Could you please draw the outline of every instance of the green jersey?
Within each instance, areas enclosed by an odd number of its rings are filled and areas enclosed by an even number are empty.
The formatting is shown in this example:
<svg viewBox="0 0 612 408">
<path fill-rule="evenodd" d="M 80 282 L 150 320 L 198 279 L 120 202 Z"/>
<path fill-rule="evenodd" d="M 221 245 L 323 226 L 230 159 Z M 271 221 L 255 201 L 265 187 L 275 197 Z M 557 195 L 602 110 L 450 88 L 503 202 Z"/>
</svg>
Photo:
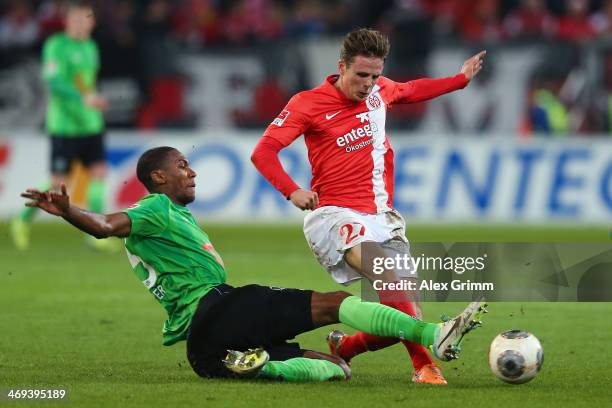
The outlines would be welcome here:
<svg viewBox="0 0 612 408">
<path fill-rule="evenodd" d="M 93 40 L 75 40 L 63 33 L 52 36 L 46 40 L 43 49 L 43 76 L 50 89 L 46 120 L 47 131 L 53 136 L 75 137 L 101 133 L 104 128 L 103 116 L 101 112 L 84 104 L 84 95 L 96 91 L 96 78 L 99 67 L 99 55 L 97 46 Z"/>
<path fill-rule="evenodd" d="M 191 213 L 186 207 L 175 204 L 164 194 L 150 194 L 128 209 L 124 210 L 131 219 L 131 232 L 125 242 L 129 260 L 136 274 L 148 290 L 160 302 L 169 315 L 163 326 L 163 345 L 170 345 L 185 339 L 200 298 L 214 287 L 227 281 L 223 262 L 214 249 L 207 235 L 199 226 Z"/>
</svg>

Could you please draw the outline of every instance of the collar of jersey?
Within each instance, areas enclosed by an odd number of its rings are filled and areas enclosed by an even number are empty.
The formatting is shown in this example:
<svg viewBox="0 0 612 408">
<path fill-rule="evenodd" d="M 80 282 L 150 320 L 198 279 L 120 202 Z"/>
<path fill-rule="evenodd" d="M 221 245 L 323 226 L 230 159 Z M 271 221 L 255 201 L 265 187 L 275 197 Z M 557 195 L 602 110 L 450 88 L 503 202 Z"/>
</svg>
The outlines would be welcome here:
<svg viewBox="0 0 612 408">
<path fill-rule="evenodd" d="M 334 84 L 339 78 L 339 74 L 332 74 L 328 75 L 323 85 L 331 89 L 328 91 L 338 96 L 341 101 L 346 104 L 359 104 L 362 102 L 356 102 L 352 101 L 345 96 L 341 91 L 334 86 Z"/>
</svg>

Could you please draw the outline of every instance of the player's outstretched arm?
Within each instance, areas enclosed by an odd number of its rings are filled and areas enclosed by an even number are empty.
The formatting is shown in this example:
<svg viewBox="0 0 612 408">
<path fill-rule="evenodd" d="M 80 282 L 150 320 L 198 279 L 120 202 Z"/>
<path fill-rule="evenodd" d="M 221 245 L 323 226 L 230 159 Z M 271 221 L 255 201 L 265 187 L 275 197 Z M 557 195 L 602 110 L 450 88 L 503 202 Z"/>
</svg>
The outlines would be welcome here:
<svg viewBox="0 0 612 408">
<path fill-rule="evenodd" d="M 463 73 L 468 81 L 470 81 L 479 73 L 482 68 L 484 58 L 486 54 L 486 50 L 483 50 L 466 60 L 463 65 L 461 69 L 461 73 Z"/>
<path fill-rule="evenodd" d="M 479 73 L 482 68 L 484 56 L 487 54 L 484 50 L 466 60 L 461 68 L 461 72 L 454 76 L 445 78 L 422 78 L 403 83 L 398 85 L 395 101 L 401 103 L 412 103 L 425 101 L 463 88 L 468 85 L 473 78 Z"/>
<path fill-rule="evenodd" d="M 25 203 L 26 206 L 33 207 L 37 207 L 53 215 L 61 217 L 79 229 L 98 238 L 104 238 L 113 236 L 118 237 L 127 237 L 131 230 L 131 221 L 127 214 L 123 213 L 118 213 L 105 215 L 91 212 L 70 204 L 70 200 L 66 187 L 63 183 L 61 186 L 61 192 L 47 191 L 42 192 L 36 189 L 29 189 L 20 196 L 32 200 Z"/>
</svg>

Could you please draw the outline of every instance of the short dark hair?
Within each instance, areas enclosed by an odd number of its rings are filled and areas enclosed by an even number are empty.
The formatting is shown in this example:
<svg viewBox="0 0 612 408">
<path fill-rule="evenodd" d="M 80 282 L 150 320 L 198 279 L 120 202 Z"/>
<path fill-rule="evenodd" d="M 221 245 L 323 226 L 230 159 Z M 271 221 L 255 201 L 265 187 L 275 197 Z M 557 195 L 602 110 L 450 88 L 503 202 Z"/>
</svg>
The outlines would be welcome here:
<svg viewBox="0 0 612 408">
<path fill-rule="evenodd" d="M 155 189 L 155 185 L 151 178 L 151 172 L 160 169 L 164 167 L 167 156 L 170 151 L 176 150 L 175 148 L 167 146 L 162 146 L 146 150 L 140 157 L 138 161 L 136 171 L 138 180 L 144 185 L 149 192 L 153 192 Z"/>
<path fill-rule="evenodd" d="M 69 0 L 67 3 L 65 11 L 67 12 L 74 9 L 90 9 L 95 15 L 96 8 L 94 2 L 91 0 Z"/>
<path fill-rule="evenodd" d="M 340 57 L 347 65 L 351 64 L 356 56 L 375 57 L 385 60 L 388 56 L 390 45 L 388 37 L 380 32 L 376 30 L 365 28 L 359 28 L 348 33 L 344 38 L 340 53 Z"/>
</svg>

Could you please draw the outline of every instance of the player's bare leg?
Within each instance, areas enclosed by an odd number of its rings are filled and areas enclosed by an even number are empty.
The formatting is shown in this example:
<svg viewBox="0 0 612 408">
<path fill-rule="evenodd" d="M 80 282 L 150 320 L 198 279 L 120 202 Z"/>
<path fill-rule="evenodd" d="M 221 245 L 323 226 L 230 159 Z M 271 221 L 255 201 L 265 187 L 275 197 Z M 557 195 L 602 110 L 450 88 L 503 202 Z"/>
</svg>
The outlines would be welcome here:
<svg viewBox="0 0 612 408">
<path fill-rule="evenodd" d="M 105 161 L 100 161 L 92 164 L 87 168 L 89 179 L 86 195 L 87 206 L 89 210 L 98 213 L 104 213 L 105 191 L 106 187 L 105 182 L 107 174 L 107 167 Z M 88 235 L 86 238 L 86 244 L 96 250 L 108 252 L 115 252 L 120 249 L 115 240 L 109 239 L 104 239 L 100 240 Z"/>
<path fill-rule="evenodd" d="M 90 211 L 101 213 L 104 211 L 105 185 L 105 181 L 107 174 L 107 165 L 103 162 L 96 162 L 88 167 L 89 179 L 90 177 L 87 193 L 87 204 Z"/>
<path fill-rule="evenodd" d="M 400 341 L 394 338 L 383 338 L 364 333 L 359 331 L 350 337 L 339 331 L 335 330 L 329 334 L 327 339 L 330 351 L 349 361 L 353 357 L 366 351 L 374 351 L 388 347 Z M 417 383 L 438 384 L 447 384 L 439 367 L 434 363 L 426 349 L 422 345 L 404 340 L 402 342 L 409 353 L 414 369 L 413 382 Z M 378 280 L 386 283 L 399 282 L 399 277 L 395 270 L 385 269 L 382 274 L 375 274 L 371 269 L 363 267 L 363 243 L 348 250 L 345 255 L 345 261 L 354 269 L 371 282 Z M 378 291 L 380 302 L 417 318 L 421 318 L 420 308 L 415 294 L 395 291 Z M 384 258 L 388 256 L 384 249 L 378 243 L 368 242 L 368 256 Z M 364 265 L 370 265 L 367 261 Z"/>
</svg>

